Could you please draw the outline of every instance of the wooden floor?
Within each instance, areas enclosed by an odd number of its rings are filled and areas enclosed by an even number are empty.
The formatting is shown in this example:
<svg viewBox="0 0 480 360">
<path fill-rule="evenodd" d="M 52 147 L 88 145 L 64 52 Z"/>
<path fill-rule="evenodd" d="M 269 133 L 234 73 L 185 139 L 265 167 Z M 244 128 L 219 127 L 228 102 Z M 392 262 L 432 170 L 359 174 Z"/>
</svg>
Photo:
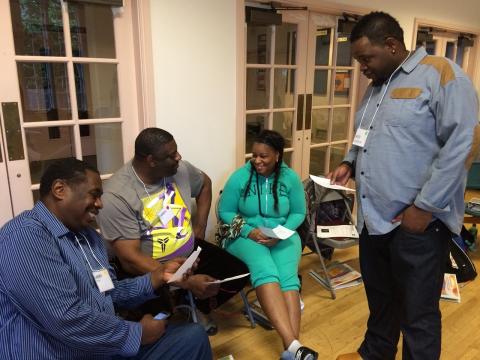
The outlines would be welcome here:
<svg viewBox="0 0 480 360">
<path fill-rule="evenodd" d="M 355 351 L 362 341 L 368 315 L 368 308 L 363 285 L 337 291 L 337 300 L 332 300 L 329 293 L 308 275 L 308 270 L 318 267 L 319 261 L 315 254 L 302 257 L 300 269 L 303 279 L 302 297 L 305 303 L 305 309 L 302 317 L 301 334 L 301 342 L 319 351 L 319 360 L 334 360 L 338 354 Z M 232 353 L 235 360 L 268 359 L 278 359 L 282 349 L 282 344 L 275 331 L 269 331 L 257 325 L 256 329 L 251 329 L 249 323 L 240 312 L 242 305 L 241 298 L 237 296 L 212 315 L 219 325 L 219 333 L 210 338 L 215 360 Z M 474 281 L 461 285 L 461 304 L 441 301 L 443 319 L 442 350 L 442 359 L 449 360 L 480 359 L 480 338 L 478 334 L 480 327 L 480 277 Z M 358 247 L 335 251 L 333 260 L 346 261 L 358 270 Z M 478 269 L 480 269 L 480 251 L 470 254 Z M 468 193 L 467 198 L 473 196 L 480 197 L 480 193 Z M 401 360 L 401 345 L 397 357 Z"/>
</svg>

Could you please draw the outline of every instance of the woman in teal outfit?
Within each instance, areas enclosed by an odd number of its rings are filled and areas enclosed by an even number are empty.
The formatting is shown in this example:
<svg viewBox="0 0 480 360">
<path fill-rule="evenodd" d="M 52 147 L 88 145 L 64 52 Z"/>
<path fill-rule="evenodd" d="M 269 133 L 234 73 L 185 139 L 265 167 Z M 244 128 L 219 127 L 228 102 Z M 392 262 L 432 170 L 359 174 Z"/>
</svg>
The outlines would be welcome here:
<svg viewBox="0 0 480 360">
<path fill-rule="evenodd" d="M 285 350 L 282 354 L 282 359 L 317 359 L 317 353 L 299 343 L 300 318 L 300 306 L 298 268 L 301 255 L 301 240 L 296 230 L 304 220 L 306 213 L 304 190 L 299 176 L 282 161 L 285 140 L 278 132 L 264 129 L 256 138 L 252 148 L 252 160 L 232 174 L 226 184 L 219 205 L 219 217 L 225 224 L 232 224 L 240 216 L 244 223 L 237 238 L 228 240 L 225 244 L 226 250 L 246 263 L 251 274 L 251 280 L 263 310 L 282 339 Z M 275 228 L 278 224 L 296 232 L 292 236 L 284 240 L 270 238 L 261 232 L 259 226 Z"/>
</svg>

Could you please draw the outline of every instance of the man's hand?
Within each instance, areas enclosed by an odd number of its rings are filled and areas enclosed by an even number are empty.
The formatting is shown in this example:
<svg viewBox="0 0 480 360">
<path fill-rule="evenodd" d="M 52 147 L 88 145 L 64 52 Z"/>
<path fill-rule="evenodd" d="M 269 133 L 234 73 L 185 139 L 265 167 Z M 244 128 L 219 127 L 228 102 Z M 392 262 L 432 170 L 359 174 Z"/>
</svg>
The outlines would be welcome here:
<svg viewBox="0 0 480 360">
<path fill-rule="evenodd" d="M 424 232 L 430 223 L 432 218 L 432 213 L 419 208 L 412 204 L 411 206 L 410 206 L 400 214 L 392 220 L 392 223 L 399 222 L 401 221 L 401 227 L 407 231 L 411 233 L 415 233 L 419 234 Z"/>
<path fill-rule="evenodd" d="M 220 283 L 212 284 L 207 283 L 218 280 L 208 275 L 202 274 L 197 274 L 191 276 L 185 281 L 179 284 L 181 287 L 191 291 L 195 297 L 201 299 L 205 299 L 217 295 L 220 287 Z"/>
<path fill-rule="evenodd" d="M 152 288 L 156 289 L 165 284 L 171 279 L 173 275 L 178 269 L 185 261 L 185 258 L 178 257 L 168 261 L 166 263 L 162 264 L 155 270 L 151 274 Z M 187 271 L 186 275 L 189 276 L 191 272 Z"/>
<path fill-rule="evenodd" d="M 141 345 L 151 344 L 157 341 L 165 332 L 167 321 L 165 320 L 156 320 L 149 314 L 145 314 L 139 322 L 142 327 Z"/>
<path fill-rule="evenodd" d="M 196 240 L 199 239 L 205 239 L 206 228 L 206 224 L 198 224 L 194 223 L 193 226 L 193 232 Z"/>
<path fill-rule="evenodd" d="M 331 181 L 331 184 L 346 185 L 352 174 L 352 170 L 351 167 L 346 164 L 341 164 L 341 165 L 337 167 L 334 171 L 329 173 L 327 176 Z"/>
</svg>

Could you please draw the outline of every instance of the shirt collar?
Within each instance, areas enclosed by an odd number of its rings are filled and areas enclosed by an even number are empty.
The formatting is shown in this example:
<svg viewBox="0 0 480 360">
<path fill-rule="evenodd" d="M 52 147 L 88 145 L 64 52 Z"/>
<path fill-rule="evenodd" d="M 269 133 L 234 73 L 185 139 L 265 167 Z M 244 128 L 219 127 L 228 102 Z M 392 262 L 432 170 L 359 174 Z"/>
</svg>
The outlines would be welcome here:
<svg viewBox="0 0 480 360">
<path fill-rule="evenodd" d="M 38 218 L 49 230 L 54 236 L 59 238 L 72 233 L 45 205 L 42 201 L 38 201 L 32 210 L 33 212 Z"/>
<path fill-rule="evenodd" d="M 420 47 L 411 53 L 409 57 L 406 62 L 402 65 L 402 69 L 407 73 L 409 73 L 413 71 L 422 60 L 424 57 L 428 56 L 428 54 L 425 49 L 424 47 Z"/>
</svg>

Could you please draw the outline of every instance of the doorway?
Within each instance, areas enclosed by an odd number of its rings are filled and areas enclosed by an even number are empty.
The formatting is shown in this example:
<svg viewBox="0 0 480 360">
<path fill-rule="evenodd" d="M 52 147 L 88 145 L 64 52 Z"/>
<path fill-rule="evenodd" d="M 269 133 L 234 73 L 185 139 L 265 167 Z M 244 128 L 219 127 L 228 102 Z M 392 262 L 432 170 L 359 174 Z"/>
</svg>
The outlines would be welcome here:
<svg viewBox="0 0 480 360">
<path fill-rule="evenodd" d="M 125 141 L 132 142 L 131 137 L 137 127 L 135 105 L 129 101 L 136 96 L 124 75 L 128 65 L 128 47 L 134 48 L 124 37 L 123 30 L 131 19 L 128 3 L 123 7 L 56 0 L 12 0 L 0 2 L 0 43 L 4 44 L 0 56 L 3 78 L 0 88 L 1 142 L 0 177 L 2 198 L 9 201 L 10 209 L 1 215 L 0 224 L 24 210 L 30 208 L 39 197 L 38 191 L 41 175 L 48 165 L 58 159 L 72 157 L 82 159 L 98 168 L 103 179 L 107 178 L 124 163 Z"/>
<path fill-rule="evenodd" d="M 286 140 L 284 161 L 304 179 L 310 174 L 325 175 L 342 161 L 349 147 L 353 126 L 355 86 L 359 72 L 350 54 L 349 31 L 343 25 L 345 21 L 342 17 L 306 11 L 281 11 L 282 23 L 274 25 L 247 23 L 245 31 L 246 44 L 245 149 L 245 161 L 251 157 L 250 152 L 254 137 L 263 129 L 272 129 L 281 133 Z"/>
</svg>

